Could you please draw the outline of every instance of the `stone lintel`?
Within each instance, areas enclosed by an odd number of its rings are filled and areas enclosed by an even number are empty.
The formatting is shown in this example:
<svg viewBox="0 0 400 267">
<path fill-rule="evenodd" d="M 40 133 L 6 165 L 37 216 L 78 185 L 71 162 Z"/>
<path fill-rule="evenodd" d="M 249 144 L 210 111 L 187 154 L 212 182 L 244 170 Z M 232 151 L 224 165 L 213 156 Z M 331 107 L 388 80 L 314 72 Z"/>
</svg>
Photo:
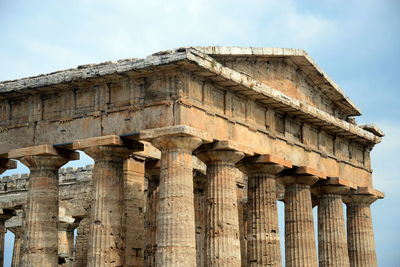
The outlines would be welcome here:
<svg viewBox="0 0 400 267">
<path fill-rule="evenodd" d="M 135 157 L 141 158 L 145 160 L 157 160 L 161 158 L 161 154 L 160 150 L 159 150 L 150 143 L 146 141 L 139 142 L 143 144 L 143 151 L 132 152 Z"/>
<path fill-rule="evenodd" d="M 64 149 L 55 147 L 52 145 L 40 145 L 38 146 L 28 147 L 12 150 L 8 152 L 8 158 L 18 159 L 26 156 L 47 155 L 54 156 L 58 155 L 62 155 L 70 159 L 71 160 L 77 160 L 81 157 L 79 157 L 79 153 Z"/>
<path fill-rule="evenodd" d="M 129 148 L 135 151 L 143 151 L 143 149 L 144 145 L 142 143 L 115 135 L 109 135 L 105 136 L 95 137 L 85 139 L 77 140 L 73 142 L 73 149 L 76 150 L 82 150 L 90 147 L 103 146 L 121 146 Z"/>
<path fill-rule="evenodd" d="M 244 153 L 245 156 L 253 156 L 254 152 L 248 148 L 233 141 L 229 140 L 223 140 L 219 141 L 215 141 L 211 143 L 204 144 L 197 149 L 196 152 L 197 153 L 205 151 L 235 151 Z"/>
<path fill-rule="evenodd" d="M 0 158 L 0 174 L 7 170 L 12 169 L 16 169 L 17 165 L 17 162 L 13 160 L 11 160 L 4 158 Z"/>
<path fill-rule="evenodd" d="M 190 136 L 197 137 L 202 139 L 203 143 L 208 143 L 214 141 L 210 134 L 205 131 L 195 128 L 189 126 L 181 125 L 176 126 L 171 126 L 165 127 L 146 130 L 140 131 L 139 135 L 132 136 L 133 139 L 139 140 L 150 141 L 153 139 L 160 137 L 172 135 L 179 136 Z"/>
<path fill-rule="evenodd" d="M 16 214 L 15 210 L 9 209 L 0 209 L 0 221 L 3 222 L 9 219 L 13 216 L 16 216 Z"/>
</svg>

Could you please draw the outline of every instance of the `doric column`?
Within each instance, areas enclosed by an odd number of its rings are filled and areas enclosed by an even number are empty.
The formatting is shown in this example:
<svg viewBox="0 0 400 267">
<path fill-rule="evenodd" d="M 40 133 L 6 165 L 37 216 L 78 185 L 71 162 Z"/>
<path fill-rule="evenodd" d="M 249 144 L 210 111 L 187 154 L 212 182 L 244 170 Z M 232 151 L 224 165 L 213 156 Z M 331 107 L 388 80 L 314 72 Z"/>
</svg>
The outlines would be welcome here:
<svg viewBox="0 0 400 267">
<path fill-rule="evenodd" d="M 156 266 L 175 267 L 196 267 L 195 219 L 194 210 L 192 151 L 200 145 L 202 141 L 199 137 L 178 134 L 161 136 L 152 139 L 151 143 L 161 151 L 160 168 L 160 179 L 158 197 L 156 240 L 157 245 L 156 256 Z"/>
<path fill-rule="evenodd" d="M 314 232 L 314 227 L 312 207 L 310 185 L 314 184 L 319 179 L 313 175 L 300 175 L 295 172 L 289 176 L 285 176 L 278 178 L 285 186 L 285 257 L 286 267 L 297 267 L 302 266 L 317 267 L 318 265 L 316 246 Z"/>
<path fill-rule="evenodd" d="M 22 226 L 17 226 L 13 227 L 10 227 L 7 229 L 14 233 L 14 242 L 12 260 L 12 267 L 20 267 L 21 265 L 22 259 L 22 255 L 23 235 L 23 231 Z"/>
<path fill-rule="evenodd" d="M 276 175 L 286 167 L 291 167 L 291 163 L 279 159 L 270 155 L 263 155 L 261 156 L 256 156 L 243 159 L 239 164 L 239 168 L 245 172 L 248 176 L 248 193 L 247 248 L 248 256 L 247 266 L 251 267 L 272 266 L 281 266 L 280 240 L 279 231 L 276 192 Z"/>
<path fill-rule="evenodd" d="M 124 170 L 123 168 L 125 161 L 133 151 L 140 149 L 140 145 L 136 143 L 126 141 L 117 136 L 104 136 L 106 137 L 91 138 L 74 142 L 74 149 L 81 149 L 94 159 L 95 163 L 93 171 L 93 185 L 90 222 L 90 229 L 88 255 L 88 267 L 113 266 L 123 266 L 125 242 L 124 237 L 124 221 L 123 217 L 124 207 Z"/>
<path fill-rule="evenodd" d="M 343 197 L 347 207 L 347 235 L 349 258 L 351 267 L 377 267 L 377 262 L 373 230 L 371 212 L 370 206 L 378 197 L 372 194 L 356 194 L 359 192 L 352 192 Z"/>
<path fill-rule="evenodd" d="M 145 266 L 148 267 L 156 266 L 155 261 L 155 254 L 157 246 L 156 239 L 156 216 L 157 212 L 159 190 L 158 190 L 160 174 L 160 164 L 158 160 L 146 162 L 145 168 L 146 176 L 148 182 L 147 187 L 146 212 L 145 219 L 145 251 L 144 256 Z"/>
<path fill-rule="evenodd" d="M 349 267 L 349 260 L 347 248 L 347 242 L 343 209 L 342 195 L 349 191 L 349 187 L 338 183 L 334 184 L 338 179 L 334 178 L 330 178 L 326 181 L 322 181 L 314 185 L 312 191 L 317 195 L 318 203 L 318 245 L 319 267 L 335 267 L 337 266 L 344 267 Z"/>
<path fill-rule="evenodd" d="M 221 266 L 237 267 L 241 266 L 241 257 L 239 233 L 239 222 L 237 202 L 236 181 L 236 171 L 235 163 L 242 159 L 245 154 L 231 149 L 223 150 L 213 149 L 219 145 L 204 145 L 197 153 L 198 158 L 207 164 L 206 206 L 206 245 L 205 243 L 206 253 L 205 266 Z"/>
<path fill-rule="evenodd" d="M 78 228 L 77 226 L 77 235 L 75 244 L 74 255 L 74 261 L 73 266 L 76 267 L 86 267 L 87 265 L 88 243 L 90 227 L 90 218 L 86 217 L 80 221 Z"/>
<path fill-rule="evenodd" d="M 79 159 L 79 153 L 57 149 L 50 145 L 38 146 L 14 150 L 9 152 L 9 157 L 19 159 L 31 170 L 28 188 L 27 203 L 25 212 L 26 214 L 24 225 L 24 266 L 34 266 L 53 267 L 58 265 L 58 231 L 57 227 L 59 212 L 59 206 L 58 169 L 70 160 Z"/>
<path fill-rule="evenodd" d="M 136 157 L 132 157 L 125 161 L 124 172 L 124 184 L 125 188 L 124 193 L 124 227 L 126 244 L 125 249 L 125 254 L 124 267 L 140 267 L 144 266 L 144 198 L 144 161 Z"/>
</svg>

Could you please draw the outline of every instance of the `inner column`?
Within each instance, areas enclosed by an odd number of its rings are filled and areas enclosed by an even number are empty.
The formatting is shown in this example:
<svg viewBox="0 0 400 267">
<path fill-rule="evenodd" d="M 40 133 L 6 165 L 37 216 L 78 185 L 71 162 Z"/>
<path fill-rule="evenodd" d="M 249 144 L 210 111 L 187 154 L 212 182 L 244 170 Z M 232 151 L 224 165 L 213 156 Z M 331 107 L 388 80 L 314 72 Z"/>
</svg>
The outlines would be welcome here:
<svg viewBox="0 0 400 267">
<path fill-rule="evenodd" d="M 241 266 L 241 257 L 239 233 L 239 222 L 237 202 L 236 181 L 236 171 L 235 163 L 245 156 L 242 152 L 231 150 L 210 150 L 198 152 L 197 157 L 207 164 L 206 207 L 206 242 L 205 246 L 206 252 L 206 266 L 237 267 Z"/>
<path fill-rule="evenodd" d="M 125 243 L 124 238 L 123 219 L 124 197 L 124 172 L 123 167 L 125 161 L 133 151 L 125 147 L 113 146 L 95 146 L 84 149 L 85 153 L 92 157 L 95 162 L 93 173 L 93 190 L 90 221 L 90 229 L 88 255 L 88 266 L 92 267 L 109 266 L 122 266 L 123 264 Z"/>
<path fill-rule="evenodd" d="M 284 169 L 284 165 L 271 162 L 271 157 L 268 155 L 245 158 L 240 163 L 239 168 L 248 174 L 248 211 L 247 246 L 248 258 L 247 265 L 252 267 L 265 266 L 281 266 L 280 240 L 278 220 L 276 182 L 275 180 L 278 173 Z"/>
<path fill-rule="evenodd" d="M 310 185 L 314 184 L 319 179 L 315 176 L 309 175 L 293 175 L 282 177 L 278 180 L 285 185 L 285 257 L 286 267 L 297 267 L 301 266 L 316 267 L 318 266 L 317 254 L 314 230 Z"/>
</svg>

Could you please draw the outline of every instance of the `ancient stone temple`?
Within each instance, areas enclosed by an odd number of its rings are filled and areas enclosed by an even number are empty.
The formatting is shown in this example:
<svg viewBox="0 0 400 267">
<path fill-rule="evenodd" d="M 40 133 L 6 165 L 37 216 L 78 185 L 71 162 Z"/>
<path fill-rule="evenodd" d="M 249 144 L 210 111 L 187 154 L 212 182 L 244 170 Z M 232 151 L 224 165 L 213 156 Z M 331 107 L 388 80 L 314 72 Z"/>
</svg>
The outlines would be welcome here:
<svg viewBox="0 0 400 267">
<path fill-rule="evenodd" d="M 143 59 L 129 59 L 92 65 L 83 65 L 76 68 L 33 77 L 0 83 L 0 172 L 15 168 L 17 159 L 30 169 L 30 174 L 3 177 L 0 181 L 0 244 L 4 243 L 5 230 L 14 232 L 13 266 L 39 267 L 152 266 L 182 267 L 207 266 L 230 267 L 282 266 L 283 261 L 287 267 L 331 266 L 350 267 L 377 266 L 370 205 L 384 195 L 373 187 L 370 151 L 385 135 L 375 125 L 357 125 L 353 117 L 361 115 L 360 111 L 344 93 L 316 64 L 303 50 L 287 49 L 220 47 L 188 47 L 154 54 Z M 95 160 L 94 166 L 62 169 L 63 164 L 79 158 L 79 151 L 83 151 Z M 284 229 L 279 229 L 277 201 L 284 201 Z M 313 208 L 318 210 L 318 218 L 313 218 Z M 282 241 L 285 245 L 284 252 L 279 249 Z"/>
</svg>

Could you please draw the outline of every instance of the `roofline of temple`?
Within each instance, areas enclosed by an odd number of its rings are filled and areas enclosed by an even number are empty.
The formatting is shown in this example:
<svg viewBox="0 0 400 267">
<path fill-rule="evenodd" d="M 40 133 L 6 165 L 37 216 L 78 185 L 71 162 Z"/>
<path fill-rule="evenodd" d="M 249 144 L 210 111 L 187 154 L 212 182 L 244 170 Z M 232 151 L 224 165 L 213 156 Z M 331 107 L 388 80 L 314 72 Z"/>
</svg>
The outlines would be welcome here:
<svg viewBox="0 0 400 267">
<path fill-rule="evenodd" d="M 209 46 L 207 47 L 194 47 L 197 49 L 211 56 L 230 57 L 281 57 L 290 58 L 296 66 L 308 76 L 315 86 L 319 87 L 325 94 L 349 116 L 357 116 L 361 115 L 361 110 L 353 103 L 351 99 L 346 96 L 344 92 L 316 63 L 308 54 L 305 50 L 301 49 L 285 48 L 274 48 L 252 47 L 237 47 L 215 46 Z"/>
<path fill-rule="evenodd" d="M 0 99 L 7 95 L 14 94 L 19 95 L 38 88 L 53 86 L 90 79 L 98 78 L 102 76 L 120 74 L 126 73 L 132 71 L 139 71 L 164 65 L 176 64 L 180 62 L 188 62 L 224 78 L 230 84 L 230 87 L 243 87 L 248 89 L 242 92 L 248 95 L 250 90 L 260 95 L 262 101 L 269 99 L 285 107 L 289 111 L 297 112 L 308 115 L 311 120 L 316 120 L 322 122 L 328 126 L 347 132 L 374 144 L 379 143 L 382 139 L 370 131 L 362 129 L 358 126 L 336 118 L 325 112 L 284 94 L 279 91 L 253 79 L 249 75 L 227 67 L 221 64 L 209 54 L 205 52 L 209 49 L 216 49 L 216 47 L 206 47 L 200 48 L 189 47 L 172 50 L 164 51 L 153 54 L 143 59 L 126 59 L 113 62 L 106 62 L 98 64 L 93 64 L 81 65 L 74 69 L 70 69 L 16 80 L 0 82 Z M 264 55 L 270 54 L 277 56 L 290 53 L 297 56 L 305 56 L 305 51 L 296 49 L 270 48 L 266 48 Z M 255 51 L 256 48 L 244 48 L 242 50 Z M 231 47 L 230 52 L 239 51 Z M 217 47 L 222 50 L 225 47 Z"/>
</svg>

